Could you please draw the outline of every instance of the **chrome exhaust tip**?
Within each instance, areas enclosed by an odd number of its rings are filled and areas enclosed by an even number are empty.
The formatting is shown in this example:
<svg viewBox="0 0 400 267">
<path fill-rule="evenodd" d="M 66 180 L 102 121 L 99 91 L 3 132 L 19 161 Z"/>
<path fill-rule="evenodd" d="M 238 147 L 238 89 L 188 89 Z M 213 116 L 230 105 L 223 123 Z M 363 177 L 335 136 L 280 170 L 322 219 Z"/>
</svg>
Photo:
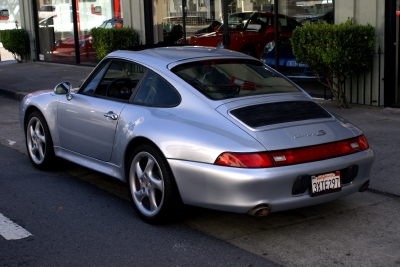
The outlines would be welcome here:
<svg viewBox="0 0 400 267">
<path fill-rule="evenodd" d="M 265 204 L 261 204 L 254 207 L 246 213 L 248 214 L 257 217 L 261 217 L 269 215 L 271 209 L 269 205 Z"/>
<path fill-rule="evenodd" d="M 359 192 L 363 192 L 369 187 L 370 181 L 371 180 L 367 180 L 359 189 Z"/>
</svg>

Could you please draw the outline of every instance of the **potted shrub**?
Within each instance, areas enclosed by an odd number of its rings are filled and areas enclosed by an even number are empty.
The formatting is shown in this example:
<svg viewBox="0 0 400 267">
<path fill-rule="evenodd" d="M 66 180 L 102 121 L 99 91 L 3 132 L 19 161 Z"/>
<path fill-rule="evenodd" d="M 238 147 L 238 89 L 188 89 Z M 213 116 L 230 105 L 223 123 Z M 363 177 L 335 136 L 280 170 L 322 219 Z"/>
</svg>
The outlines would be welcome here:
<svg viewBox="0 0 400 267">
<path fill-rule="evenodd" d="M 120 28 L 94 28 L 91 30 L 92 40 L 92 45 L 96 52 L 96 57 L 100 60 L 112 51 L 128 49 L 129 47 L 136 46 L 138 42 L 137 33 L 133 29 L 129 28 L 122 27 Z"/>
<path fill-rule="evenodd" d="M 343 88 L 346 79 L 356 72 L 370 69 L 375 48 L 375 28 L 370 25 L 355 25 L 350 19 L 346 22 L 339 25 L 323 23 L 311 23 L 295 29 L 291 39 L 293 53 L 297 61 L 306 64 L 312 69 L 319 82 L 329 87 L 340 108 L 348 108 L 346 97 Z"/>
<path fill-rule="evenodd" d="M 12 53 L 13 57 L 17 60 L 18 63 L 21 63 L 23 60 L 29 53 L 29 37 L 27 33 L 24 29 L 12 29 L 10 30 L 5 30 L 1 31 L 1 41 L 5 49 Z"/>
</svg>

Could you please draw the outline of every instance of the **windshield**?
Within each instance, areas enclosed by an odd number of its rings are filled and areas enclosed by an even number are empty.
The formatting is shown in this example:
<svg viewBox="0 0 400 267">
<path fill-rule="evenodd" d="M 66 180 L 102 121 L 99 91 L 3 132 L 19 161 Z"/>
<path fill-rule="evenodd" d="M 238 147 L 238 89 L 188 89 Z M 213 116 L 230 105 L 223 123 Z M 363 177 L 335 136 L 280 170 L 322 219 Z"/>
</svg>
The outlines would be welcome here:
<svg viewBox="0 0 400 267">
<path fill-rule="evenodd" d="M 254 13 L 250 12 L 246 12 L 248 13 L 239 13 L 231 14 L 228 18 L 228 27 L 229 29 L 238 30 L 243 29 L 247 21 L 251 16 Z"/>
<path fill-rule="evenodd" d="M 107 28 L 105 29 L 114 28 L 121 28 L 123 26 L 123 22 L 122 20 L 118 20 L 110 19 L 111 20 L 107 20 L 102 23 L 99 27 L 100 28 Z"/>
<path fill-rule="evenodd" d="M 217 100 L 247 96 L 252 95 L 258 95 L 280 93 L 299 92 L 300 90 L 281 76 L 270 71 L 261 62 L 253 60 L 233 59 L 226 59 L 222 60 L 209 60 L 183 64 L 175 67 L 171 70 L 186 82 L 192 86 L 210 99 Z"/>
<path fill-rule="evenodd" d="M 255 12 L 243 12 L 241 13 L 236 13 L 229 15 L 228 20 L 228 29 L 231 30 L 243 30 L 246 24 L 249 19 L 254 13 Z M 223 25 L 222 23 L 219 27 L 219 30 L 223 30 Z"/>
</svg>

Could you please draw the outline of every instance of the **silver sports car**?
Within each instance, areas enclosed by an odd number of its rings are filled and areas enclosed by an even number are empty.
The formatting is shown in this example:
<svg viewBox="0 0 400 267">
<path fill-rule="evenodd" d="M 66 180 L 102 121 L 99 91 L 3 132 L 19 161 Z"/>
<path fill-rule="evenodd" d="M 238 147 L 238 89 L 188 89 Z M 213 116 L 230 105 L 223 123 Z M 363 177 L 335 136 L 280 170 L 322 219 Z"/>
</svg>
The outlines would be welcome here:
<svg viewBox="0 0 400 267">
<path fill-rule="evenodd" d="M 25 97 L 20 105 L 20 123 L 26 137 L 26 146 L 32 164 L 39 169 L 46 169 L 59 157 L 124 181 L 129 189 L 133 207 L 142 219 L 150 223 L 160 223 L 173 216 L 184 204 L 231 212 L 262 216 L 273 212 L 313 205 L 337 199 L 359 191 L 363 191 L 368 187 L 374 154 L 362 132 L 352 124 L 332 114 L 313 101 L 310 96 L 289 80 L 252 57 L 228 50 L 205 47 L 170 47 L 133 51 L 118 51 L 110 54 L 98 64 L 79 89 L 74 90 L 68 82 L 62 82 L 52 90 L 35 92 Z"/>
</svg>

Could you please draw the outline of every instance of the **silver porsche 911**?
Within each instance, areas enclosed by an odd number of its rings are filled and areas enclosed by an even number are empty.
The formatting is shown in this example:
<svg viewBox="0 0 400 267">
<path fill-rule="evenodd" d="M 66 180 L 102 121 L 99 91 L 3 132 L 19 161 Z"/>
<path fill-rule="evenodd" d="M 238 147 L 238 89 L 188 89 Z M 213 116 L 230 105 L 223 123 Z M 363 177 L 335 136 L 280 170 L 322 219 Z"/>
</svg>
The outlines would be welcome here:
<svg viewBox="0 0 400 267">
<path fill-rule="evenodd" d="M 362 132 L 352 124 L 332 114 L 313 101 L 308 94 L 284 77 L 252 57 L 232 51 L 205 47 L 170 47 L 133 51 L 119 51 L 109 54 L 92 72 L 79 89 L 73 90 L 69 82 L 62 82 L 51 91 L 40 91 L 25 96 L 20 107 L 20 122 L 26 137 L 26 146 L 32 164 L 39 169 L 46 169 L 59 157 L 124 181 L 128 186 L 134 209 L 143 220 L 150 223 L 160 223 L 172 217 L 184 204 L 218 210 L 262 216 L 274 212 L 317 204 L 340 198 L 359 191 L 363 191 L 368 187 L 374 154 Z"/>
</svg>

